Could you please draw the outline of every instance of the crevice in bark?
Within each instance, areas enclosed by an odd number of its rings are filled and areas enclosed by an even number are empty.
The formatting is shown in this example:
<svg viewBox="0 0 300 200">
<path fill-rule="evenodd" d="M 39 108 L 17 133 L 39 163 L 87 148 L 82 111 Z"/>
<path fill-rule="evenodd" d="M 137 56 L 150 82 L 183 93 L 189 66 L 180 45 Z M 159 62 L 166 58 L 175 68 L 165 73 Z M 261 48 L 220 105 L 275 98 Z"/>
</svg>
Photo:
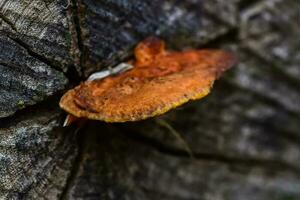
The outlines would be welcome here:
<svg viewBox="0 0 300 200">
<path fill-rule="evenodd" d="M 274 62 L 272 63 L 267 59 L 265 58 L 255 51 L 249 48 L 243 47 L 243 50 L 251 55 L 255 56 L 255 57 L 268 66 L 272 66 L 272 70 L 268 70 L 279 80 L 283 80 L 288 84 L 290 88 L 294 88 L 298 91 L 300 91 L 300 83 L 299 79 L 295 78 L 291 76 L 277 66 L 279 65 Z M 281 63 L 281 66 L 285 64 L 283 63 Z"/>
<path fill-rule="evenodd" d="M 31 47 L 21 40 L 19 38 L 10 36 L 7 32 L 5 35 L 10 39 L 12 40 L 25 49 L 28 53 L 31 56 L 46 64 L 52 68 L 58 71 L 63 73 L 68 79 L 71 82 L 75 82 L 76 84 L 77 85 L 80 81 L 80 77 L 79 75 L 74 68 L 74 65 L 70 66 L 67 66 L 67 71 L 64 72 L 60 66 L 58 66 L 42 55 L 39 54 L 32 50 Z M 6 23 L 17 33 L 18 33 L 18 30 L 10 20 L 0 13 L 0 19 L 1 19 Z M 81 42 L 77 45 L 81 46 Z M 79 50 L 80 51 L 81 51 L 80 47 Z"/>
<path fill-rule="evenodd" d="M 2 118 L 0 118 L 0 127 L 5 127 L 12 123 L 16 124 L 17 122 L 18 124 L 17 118 L 20 117 L 27 115 L 31 113 L 34 113 L 38 111 L 42 112 L 44 108 L 49 108 L 49 107 L 54 109 L 57 108 L 58 102 L 59 102 L 59 98 L 61 94 L 60 92 L 59 92 L 55 94 L 51 96 L 50 96 L 42 101 L 33 105 L 29 105 L 22 109 L 18 110 L 12 114 L 6 117 Z M 48 118 L 51 119 L 51 117 Z"/>
<path fill-rule="evenodd" d="M 224 155 L 218 154 L 207 153 L 193 152 L 194 158 L 196 160 L 210 161 L 214 162 L 218 162 L 226 164 L 230 166 L 236 166 L 257 167 L 266 168 L 278 171 L 285 170 L 291 171 L 300 176 L 300 168 L 284 162 L 283 161 L 262 159 L 254 158 L 250 158 L 232 157 Z M 132 130 L 127 130 L 122 127 L 122 131 L 125 132 L 128 138 L 147 146 L 152 148 L 157 151 L 164 154 L 176 157 L 181 158 L 191 159 L 189 153 L 184 150 L 172 147 L 168 145 L 164 144 L 157 140 L 142 135 Z"/>
<path fill-rule="evenodd" d="M 84 63 L 83 56 L 85 52 L 84 53 L 84 48 L 82 36 L 82 32 L 80 24 L 80 19 L 79 8 L 78 4 L 81 3 L 75 0 L 70 0 L 71 5 L 70 8 L 71 12 L 70 10 L 72 20 L 76 35 L 76 40 L 77 44 L 76 46 L 79 52 L 78 58 L 79 60 L 79 72 L 80 74 L 78 75 L 79 77 L 83 75 L 83 67 Z"/>
<path fill-rule="evenodd" d="M 268 131 L 281 137 L 282 138 L 287 140 L 291 143 L 293 143 L 297 145 L 298 146 L 300 146 L 300 135 L 299 135 L 295 132 L 293 132 L 289 130 L 283 126 L 277 126 L 273 123 L 268 121 L 262 121 L 257 119 L 253 119 L 248 117 L 245 117 L 243 116 L 247 123 L 255 125 L 255 126 L 260 125 L 261 127 L 265 127 Z"/>
<path fill-rule="evenodd" d="M 82 81 L 82 77 L 80 75 L 77 71 L 75 66 L 73 65 L 67 68 L 69 69 L 63 74 L 68 78 L 69 83 L 68 85 L 72 87 L 76 86 Z"/>
<path fill-rule="evenodd" d="M 208 42 L 202 45 L 201 44 L 201 48 L 221 48 L 219 47 L 227 43 L 232 43 L 238 41 L 239 30 L 236 28 L 232 28 L 225 32 L 224 34 L 220 35 L 215 39 Z"/>
<path fill-rule="evenodd" d="M 261 0 L 243 0 L 239 2 L 238 5 L 239 10 L 242 11 L 248 8 L 257 3 L 263 1 Z"/>
<path fill-rule="evenodd" d="M 6 35 L 7 37 L 12 40 L 19 45 L 25 49 L 29 55 L 33 57 L 46 64 L 52 68 L 58 71 L 63 73 L 63 72 L 61 68 L 62 67 L 57 66 L 50 61 L 48 59 L 41 55 L 35 52 L 31 49 L 31 47 L 21 40 L 15 37 L 12 37 L 7 34 Z"/>
<path fill-rule="evenodd" d="M 253 90 L 250 90 L 243 87 L 232 81 L 225 79 L 224 78 L 223 84 L 225 83 L 229 85 L 227 86 L 231 85 L 235 90 L 244 91 L 254 96 L 255 96 L 255 98 L 262 102 L 273 107 L 277 109 L 280 109 L 288 113 L 292 116 L 295 117 L 299 117 L 299 112 L 296 111 L 285 107 L 285 106 L 275 100 L 274 99 L 267 96 L 265 96 L 260 93 Z"/>
<path fill-rule="evenodd" d="M 234 25 L 225 20 L 218 16 L 214 15 L 215 14 L 209 11 L 201 11 L 203 12 L 211 19 L 212 19 L 218 23 L 225 25 L 229 28 L 234 28 L 232 29 L 236 28 L 236 25 Z"/>
<path fill-rule="evenodd" d="M 16 27 L 6 16 L 1 13 L 0 14 L 0 19 L 1 19 L 7 24 L 16 32 L 18 32 L 17 28 Z"/>
<path fill-rule="evenodd" d="M 63 189 L 61 195 L 59 199 L 61 200 L 65 200 L 69 199 L 70 191 L 76 180 L 78 174 L 81 166 L 84 159 L 84 153 L 87 146 L 87 134 L 84 133 L 85 124 L 83 123 L 77 127 L 75 133 L 73 134 L 76 134 L 78 150 L 77 155 L 73 163 L 73 167 L 72 167 L 71 171 L 64 188 Z"/>
<path fill-rule="evenodd" d="M 178 196 L 175 194 L 171 194 L 166 192 L 155 190 L 148 188 L 145 186 L 141 184 L 140 186 L 139 184 L 139 187 L 145 194 L 150 196 L 154 194 L 157 196 L 158 196 L 162 199 L 178 199 Z M 199 200 L 199 198 L 198 197 L 192 198 L 194 197 L 190 196 L 187 198 L 181 198 L 179 199 L 186 200 Z"/>
</svg>

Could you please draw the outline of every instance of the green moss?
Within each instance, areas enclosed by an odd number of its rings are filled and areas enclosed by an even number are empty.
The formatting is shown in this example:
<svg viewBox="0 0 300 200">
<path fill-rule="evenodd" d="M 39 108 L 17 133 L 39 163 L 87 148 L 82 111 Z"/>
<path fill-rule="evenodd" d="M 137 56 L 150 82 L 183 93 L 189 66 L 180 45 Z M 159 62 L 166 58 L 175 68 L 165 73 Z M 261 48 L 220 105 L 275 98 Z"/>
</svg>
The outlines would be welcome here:
<svg viewBox="0 0 300 200">
<path fill-rule="evenodd" d="M 32 97 L 33 100 L 37 102 L 38 101 L 42 101 L 43 99 L 43 97 L 42 96 L 38 96 L 36 95 Z"/>
<path fill-rule="evenodd" d="M 25 106 L 25 102 L 23 100 L 19 100 L 17 103 L 17 106 L 20 108 L 24 108 Z"/>
</svg>

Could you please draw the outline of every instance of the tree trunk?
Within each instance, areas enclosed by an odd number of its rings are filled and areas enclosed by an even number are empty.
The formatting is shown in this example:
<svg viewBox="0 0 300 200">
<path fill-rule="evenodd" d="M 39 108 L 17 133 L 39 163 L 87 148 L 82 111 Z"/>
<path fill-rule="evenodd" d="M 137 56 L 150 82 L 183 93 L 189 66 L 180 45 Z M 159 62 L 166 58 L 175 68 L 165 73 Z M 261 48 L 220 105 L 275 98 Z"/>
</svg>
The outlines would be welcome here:
<svg viewBox="0 0 300 200">
<path fill-rule="evenodd" d="M 293 0 L 262 0 L 258 1 L 238 0 L 187 0 L 183 1 L 169 0 L 106 0 L 100 1 L 88 0 L 0 0 L 0 199 L 125 199 L 148 200 L 157 199 L 184 200 L 293 200 L 300 199 L 300 54 L 299 32 L 300 2 Z M 173 49 L 194 48 L 222 48 L 231 50 L 239 56 L 239 64 L 216 83 L 211 94 L 203 100 L 194 102 L 159 117 L 135 123 L 113 124 L 91 121 L 81 128 L 75 124 L 66 128 L 61 128 L 65 114 L 59 109 L 58 102 L 64 91 L 75 86 L 92 72 L 116 65 L 132 56 L 132 49 L 140 40 L 151 35 L 157 35 L 166 40 L 168 47 Z M 188 154 L 181 140 L 173 136 L 178 132 L 192 150 L 193 158 Z"/>
</svg>

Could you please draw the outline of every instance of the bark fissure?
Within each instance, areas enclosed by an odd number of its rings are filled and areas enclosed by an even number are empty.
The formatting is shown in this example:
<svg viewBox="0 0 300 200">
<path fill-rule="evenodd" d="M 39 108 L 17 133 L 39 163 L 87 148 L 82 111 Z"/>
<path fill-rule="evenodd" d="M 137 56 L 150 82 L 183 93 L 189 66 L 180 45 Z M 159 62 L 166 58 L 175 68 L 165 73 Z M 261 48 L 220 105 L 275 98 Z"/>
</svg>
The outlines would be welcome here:
<svg viewBox="0 0 300 200">
<path fill-rule="evenodd" d="M 205 153 L 197 152 L 193 151 L 193 157 L 192 159 L 189 154 L 186 150 L 173 147 L 169 145 L 163 143 L 155 139 L 150 138 L 134 132 L 122 129 L 123 132 L 126 132 L 126 136 L 131 139 L 142 144 L 152 148 L 152 149 L 164 154 L 171 156 L 174 156 L 180 158 L 184 158 L 193 160 L 193 158 L 197 160 L 206 161 L 218 162 L 230 165 L 231 166 L 257 167 L 271 169 L 280 171 L 281 170 L 287 170 L 292 171 L 296 174 L 300 176 L 300 168 L 285 162 L 278 160 L 267 159 L 251 158 L 233 157 L 219 154 L 211 153 Z"/>
<path fill-rule="evenodd" d="M 79 52 L 78 58 L 79 60 L 79 65 L 80 75 L 84 74 L 83 73 L 83 66 L 84 62 L 83 60 L 83 56 L 85 52 L 84 53 L 83 42 L 82 33 L 80 23 L 80 15 L 78 11 L 79 7 L 79 2 L 75 0 L 70 0 L 70 2 L 72 5 L 70 6 L 71 12 L 71 16 L 73 24 L 75 29 L 76 35 L 76 40 L 77 44 L 76 46 Z"/>
<path fill-rule="evenodd" d="M 262 62 L 268 66 L 272 66 L 272 68 L 267 70 L 278 79 L 276 80 L 282 80 L 290 86 L 288 87 L 294 88 L 298 91 L 300 91 L 300 80 L 291 76 L 288 74 L 277 65 L 276 62 L 269 62 L 271 61 L 267 59 L 255 51 L 249 48 L 245 48 L 244 46 L 243 50 L 244 50 L 248 53 L 254 56 Z M 281 63 L 280 62 L 281 66 L 285 64 L 286 63 Z"/>
<path fill-rule="evenodd" d="M 87 146 L 87 138 L 88 138 L 86 134 L 84 134 L 84 124 L 81 124 L 81 125 L 77 127 L 75 133 L 77 138 L 77 142 L 78 150 L 77 155 L 73 163 L 73 167 L 72 167 L 71 171 L 64 188 L 63 189 L 61 195 L 59 199 L 61 200 L 65 200 L 70 199 L 69 194 L 70 191 L 72 187 L 73 186 L 79 172 L 79 171 L 84 159 L 84 153 Z"/>
<path fill-rule="evenodd" d="M 24 48 L 27 52 L 28 54 L 34 58 L 35 58 L 51 67 L 52 68 L 56 70 L 65 74 L 59 66 L 57 66 L 50 61 L 48 59 L 32 50 L 31 47 L 21 40 L 15 37 L 12 37 L 7 34 L 6 35 L 7 37 L 12 40 L 20 46 Z"/>
<path fill-rule="evenodd" d="M 225 44 L 225 45 L 229 43 L 237 42 L 238 40 L 238 36 L 239 32 L 238 28 L 233 27 L 229 29 L 227 31 L 221 35 L 220 35 L 216 38 L 205 43 L 206 44 L 201 45 L 201 48 L 220 48 L 220 46 Z"/>
<path fill-rule="evenodd" d="M 11 30 L 15 30 L 13 31 L 18 32 L 17 28 L 14 24 L 14 23 L 9 20 L 6 16 L 1 13 L 0 14 L 0 19 L 1 19 L 13 29 Z"/>
<path fill-rule="evenodd" d="M 280 109 L 290 114 L 291 116 L 298 117 L 300 113 L 298 111 L 290 109 L 283 105 L 279 102 L 272 98 L 261 94 L 263 93 L 259 92 L 245 88 L 230 80 L 228 80 L 224 79 L 226 80 L 222 83 L 226 83 L 232 87 L 241 91 L 247 92 L 247 93 L 251 94 L 260 101 L 265 103 L 268 105 L 272 106 L 277 109 Z"/>
<path fill-rule="evenodd" d="M 3 128 L 8 126 L 8 125 L 12 126 L 13 124 L 10 123 L 17 123 L 16 118 L 23 116 L 29 113 L 35 113 L 33 112 L 37 110 L 41 110 L 44 108 L 56 108 L 58 104 L 59 101 L 58 94 L 52 94 L 54 95 L 50 96 L 42 101 L 33 105 L 27 106 L 25 108 L 18 110 L 12 115 L 2 118 L 0 118 L 0 128 Z M 53 117 L 49 117 L 49 122 L 52 118 Z"/>
<path fill-rule="evenodd" d="M 263 122 L 259 120 L 250 118 L 248 117 L 244 117 L 247 122 L 247 123 L 252 124 L 258 126 L 264 127 L 268 127 L 268 132 L 272 132 L 275 135 L 279 135 L 282 139 L 286 139 L 287 140 L 292 144 L 292 143 L 295 144 L 300 147 L 300 136 L 297 132 L 289 130 L 288 128 L 277 125 L 268 121 L 267 122 Z"/>
<path fill-rule="evenodd" d="M 239 10 L 242 11 L 250 7 L 251 7 L 251 6 L 263 1 L 264 0 L 242 0 L 244 1 L 240 1 L 238 4 Z"/>
</svg>

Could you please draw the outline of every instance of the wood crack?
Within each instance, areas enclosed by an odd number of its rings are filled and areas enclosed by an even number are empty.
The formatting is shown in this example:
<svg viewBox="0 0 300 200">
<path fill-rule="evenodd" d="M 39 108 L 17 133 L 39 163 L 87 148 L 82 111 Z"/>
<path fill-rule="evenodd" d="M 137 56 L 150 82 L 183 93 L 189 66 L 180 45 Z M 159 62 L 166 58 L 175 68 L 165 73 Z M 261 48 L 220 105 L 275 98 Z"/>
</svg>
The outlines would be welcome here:
<svg viewBox="0 0 300 200">
<path fill-rule="evenodd" d="M 244 1 L 240 1 L 238 4 L 239 10 L 242 11 L 258 3 L 264 1 L 262 0 L 242 0 Z"/>
<path fill-rule="evenodd" d="M 270 159 L 248 158 L 236 157 L 218 154 L 216 153 L 211 153 L 193 152 L 194 159 L 199 160 L 217 162 L 223 163 L 231 166 L 235 166 L 256 167 L 265 168 L 278 171 L 285 170 L 291 171 L 300 176 L 300 168 L 298 167 L 282 161 Z M 126 133 L 126 136 L 130 139 L 152 148 L 159 152 L 167 155 L 176 157 L 180 158 L 184 158 L 191 159 L 190 155 L 187 151 L 168 145 L 164 144 L 158 140 L 154 139 L 144 136 L 139 133 L 135 132 L 132 130 L 126 130 L 122 127 L 122 131 Z"/>
<path fill-rule="evenodd" d="M 71 170 L 71 171 L 64 188 L 63 189 L 61 195 L 59 199 L 61 200 L 65 200 L 69 199 L 70 195 L 70 191 L 76 180 L 81 167 L 84 160 L 84 153 L 87 146 L 87 137 L 88 135 L 84 133 L 84 123 L 79 126 L 76 129 L 74 134 L 76 134 L 77 139 L 77 143 L 78 149 L 77 156 L 75 159 L 73 163 L 73 167 Z"/>
<path fill-rule="evenodd" d="M 78 54 L 74 55 L 78 57 L 77 59 L 79 59 L 78 63 L 79 67 L 79 75 L 82 75 L 83 73 L 83 65 L 84 63 L 83 56 L 85 52 L 84 51 L 84 47 L 83 43 L 82 32 L 80 24 L 80 16 L 78 11 L 79 7 L 79 2 L 75 0 L 70 0 L 70 2 L 71 6 L 69 6 L 70 16 L 71 14 L 72 24 L 73 24 L 76 36 L 75 41 L 76 39 L 76 47 L 78 51 Z"/>
<path fill-rule="evenodd" d="M 288 84 L 288 86 L 297 90 L 298 91 L 300 91 L 300 83 L 299 79 L 293 77 L 288 74 L 278 66 L 279 65 L 274 62 L 271 62 L 267 59 L 262 56 L 254 50 L 250 48 L 244 47 L 243 50 L 250 54 L 254 56 L 258 59 L 263 63 L 269 66 L 273 66 L 272 68 L 272 72 L 270 69 L 269 72 L 271 73 L 279 80 L 281 79 Z M 283 65 L 284 63 L 284 62 L 280 64 Z"/>
<path fill-rule="evenodd" d="M 269 97 L 265 95 L 263 95 L 259 92 L 245 88 L 230 80 L 226 79 L 224 79 L 223 83 L 224 85 L 226 82 L 226 86 L 232 85 L 230 86 L 237 90 L 246 92 L 252 95 L 259 100 L 264 103 L 273 107 L 277 109 L 280 109 L 288 113 L 292 116 L 295 117 L 299 117 L 299 112 L 288 108 L 283 105 L 277 101 L 272 98 Z"/>
<path fill-rule="evenodd" d="M 46 64 L 52 68 L 60 72 L 64 73 L 60 67 L 53 64 L 53 63 L 43 56 L 35 52 L 31 49 L 31 47 L 21 40 L 17 38 L 9 36 L 10 35 L 6 34 L 7 37 L 16 43 L 20 46 L 24 48 L 30 56 L 31 56 Z"/>
<path fill-rule="evenodd" d="M 3 128 L 11 126 L 15 126 L 19 121 L 15 119 L 18 119 L 18 117 L 26 116 L 29 113 L 35 113 L 37 109 L 38 110 L 40 111 L 46 108 L 51 108 L 55 109 L 57 107 L 59 100 L 59 98 L 57 98 L 61 95 L 56 94 L 52 94 L 54 95 L 50 96 L 42 101 L 33 105 L 29 105 L 24 108 L 20 110 L 18 110 L 12 115 L 2 118 L 0 118 L 0 127 Z M 49 116 L 49 121 L 53 119 L 53 116 L 51 116 L 50 118 Z"/>
<path fill-rule="evenodd" d="M 9 20 L 6 16 L 1 13 L 0 14 L 0 19 L 1 19 L 7 24 L 16 32 L 18 32 L 17 28 L 14 24 L 14 23 Z"/>
<path fill-rule="evenodd" d="M 247 122 L 248 123 L 253 125 L 254 126 L 260 125 L 262 127 L 268 128 L 270 133 L 271 132 L 277 135 L 283 139 L 285 139 L 292 143 L 297 144 L 295 145 L 300 146 L 300 136 L 294 130 L 293 132 L 285 127 L 284 126 L 280 126 L 271 122 L 267 121 L 263 121 L 256 119 L 251 118 L 243 116 Z"/>
<path fill-rule="evenodd" d="M 201 44 L 201 48 L 219 48 L 222 44 L 231 43 L 236 43 L 238 40 L 238 36 L 239 32 L 238 28 L 234 27 L 232 27 L 229 29 L 224 33 L 220 35 L 216 38 L 212 40 L 211 40 L 206 43 L 202 45 Z"/>
</svg>

